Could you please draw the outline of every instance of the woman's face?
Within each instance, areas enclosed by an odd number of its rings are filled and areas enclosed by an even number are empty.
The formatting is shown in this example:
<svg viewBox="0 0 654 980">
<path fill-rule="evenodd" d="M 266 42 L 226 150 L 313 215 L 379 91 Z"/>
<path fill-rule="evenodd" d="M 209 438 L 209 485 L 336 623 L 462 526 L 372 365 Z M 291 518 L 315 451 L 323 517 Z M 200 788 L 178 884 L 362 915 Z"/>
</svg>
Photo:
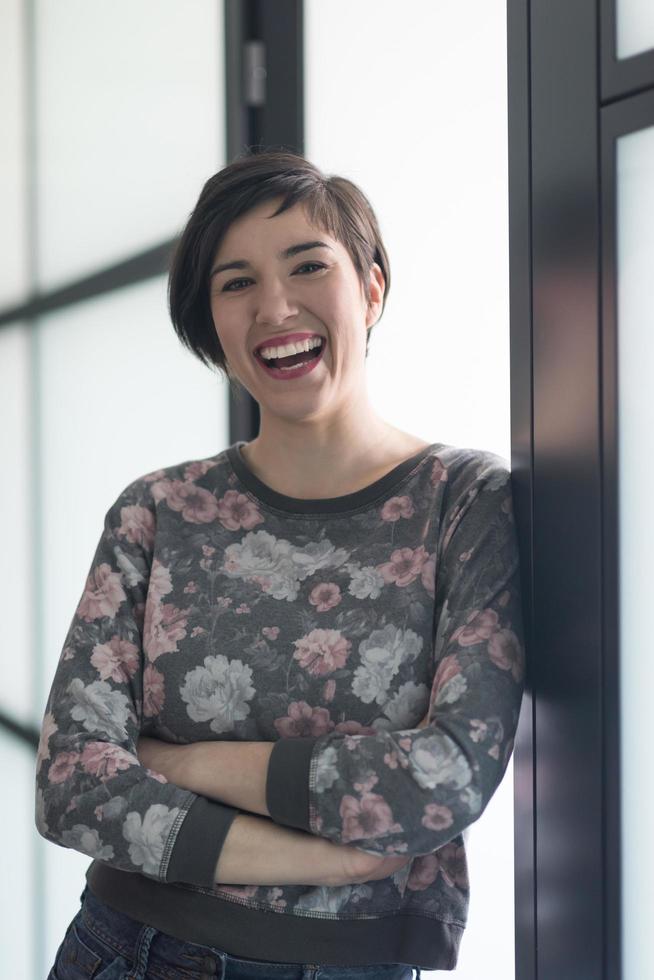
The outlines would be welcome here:
<svg viewBox="0 0 654 980">
<path fill-rule="evenodd" d="M 384 281 L 377 263 L 371 271 L 371 302 L 368 308 L 354 265 L 345 247 L 325 232 L 310 224 L 301 203 L 270 219 L 282 199 L 264 202 L 232 223 L 214 258 L 210 283 L 210 300 L 214 325 L 231 371 L 260 405 L 261 411 L 290 420 L 326 418 L 359 398 L 365 387 L 364 369 L 367 328 L 374 324 L 382 309 Z M 286 335 L 297 333 L 323 338 L 322 354 L 311 371 L 300 376 L 273 376 L 254 353 L 259 346 L 282 346 Z M 295 248 L 313 242 L 311 248 Z M 220 268 L 238 263 L 238 268 Z"/>
</svg>

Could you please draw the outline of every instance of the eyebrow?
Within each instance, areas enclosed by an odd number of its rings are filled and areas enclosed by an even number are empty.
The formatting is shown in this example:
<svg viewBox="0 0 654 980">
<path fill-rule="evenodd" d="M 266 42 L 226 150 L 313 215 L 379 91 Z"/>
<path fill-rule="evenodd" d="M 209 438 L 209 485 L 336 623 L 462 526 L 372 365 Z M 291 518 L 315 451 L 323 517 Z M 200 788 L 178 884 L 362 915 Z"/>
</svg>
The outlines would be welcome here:
<svg viewBox="0 0 654 980">
<path fill-rule="evenodd" d="M 320 241 L 311 241 L 292 245 L 278 253 L 278 258 L 281 260 L 288 259 L 300 253 L 311 249 L 320 248 L 327 248 L 334 251 L 327 243 Z M 219 273 L 231 269 L 245 269 L 250 267 L 250 264 L 245 260 L 240 259 L 218 265 L 213 268 L 210 274 L 210 279 Z"/>
</svg>

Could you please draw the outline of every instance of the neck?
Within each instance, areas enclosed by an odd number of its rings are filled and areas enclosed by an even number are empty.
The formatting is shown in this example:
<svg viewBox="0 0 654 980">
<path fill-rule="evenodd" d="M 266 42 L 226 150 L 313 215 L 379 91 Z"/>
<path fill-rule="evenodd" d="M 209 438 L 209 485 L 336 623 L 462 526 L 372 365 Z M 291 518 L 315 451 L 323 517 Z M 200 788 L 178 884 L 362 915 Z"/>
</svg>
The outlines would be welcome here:
<svg viewBox="0 0 654 980">
<path fill-rule="evenodd" d="M 292 497 L 314 499 L 340 496 L 353 492 L 369 483 L 371 471 L 393 462 L 402 443 L 406 444 L 406 434 L 385 422 L 370 409 L 367 413 L 355 412 L 327 423 L 300 423 L 277 418 L 272 420 L 262 417 L 259 436 L 242 448 L 245 461 L 255 475 L 274 490 Z"/>
</svg>

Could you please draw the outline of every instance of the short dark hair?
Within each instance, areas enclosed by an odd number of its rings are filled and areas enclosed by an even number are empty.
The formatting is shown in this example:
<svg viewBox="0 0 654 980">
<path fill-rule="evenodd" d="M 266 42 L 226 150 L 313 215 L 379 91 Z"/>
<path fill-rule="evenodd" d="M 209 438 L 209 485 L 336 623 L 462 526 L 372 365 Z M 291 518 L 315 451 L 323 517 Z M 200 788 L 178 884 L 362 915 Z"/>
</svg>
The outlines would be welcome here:
<svg viewBox="0 0 654 980">
<path fill-rule="evenodd" d="M 212 365 L 232 379 L 213 322 L 210 305 L 210 271 L 216 252 L 232 222 L 262 202 L 281 196 L 283 200 L 273 217 L 300 202 L 304 205 L 311 223 L 327 232 L 347 249 L 363 287 L 366 302 L 370 301 L 369 273 L 374 261 L 381 267 L 385 282 L 381 318 L 390 286 L 389 261 L 373 208 L 361 189 L 351 181 L 338 175 L 326 175 L 304 157 L 287 150 L 271 149 L 255 152 L 248 150 L 207 180 L 172 255 L 168 283 L 168 305 L 173 326 L 181 342 L 207 366 Z M 367 332 L 366 355 L 372 326 Z"/>
</svg>

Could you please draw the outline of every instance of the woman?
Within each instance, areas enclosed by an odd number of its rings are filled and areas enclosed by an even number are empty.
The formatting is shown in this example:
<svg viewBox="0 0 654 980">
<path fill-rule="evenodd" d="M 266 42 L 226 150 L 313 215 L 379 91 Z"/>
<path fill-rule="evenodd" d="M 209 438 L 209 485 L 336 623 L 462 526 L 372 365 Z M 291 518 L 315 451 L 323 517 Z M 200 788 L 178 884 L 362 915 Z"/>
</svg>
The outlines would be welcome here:
<svg viewBox="0 0 654 980">
<path fill-rule="evenodd" d="M 469 905 L 464 830 L 479 817 L 501 780 L 510 757 L 523 690 L 523 650 L 518 562 L 509 471 L 501 458 L 489 452 L 427 442 L 380 419 L 367 398 L 365 367 L 370 332 L 382 314 L 390 282 L 388 259 L 370 202 L 350 180 L 325 175 L 299 155 L 275 151 L 241 157 L 207 181 L 181 238 L 169 274 L 170 313 L 179 338 L 202 360 L 248 390 L 261 409 L 259 434 L 204 460 L 186 460 L 134 479 L 110 507 L 86 584 L 63 648 L 45 712 L 37 764 L 36 821 L 44 838 L 92 856 L 80 909 L 65 933 L 50 978 L 173 977 L 407 980 L 422 969 L 454 970 Z"/>
</svg>

